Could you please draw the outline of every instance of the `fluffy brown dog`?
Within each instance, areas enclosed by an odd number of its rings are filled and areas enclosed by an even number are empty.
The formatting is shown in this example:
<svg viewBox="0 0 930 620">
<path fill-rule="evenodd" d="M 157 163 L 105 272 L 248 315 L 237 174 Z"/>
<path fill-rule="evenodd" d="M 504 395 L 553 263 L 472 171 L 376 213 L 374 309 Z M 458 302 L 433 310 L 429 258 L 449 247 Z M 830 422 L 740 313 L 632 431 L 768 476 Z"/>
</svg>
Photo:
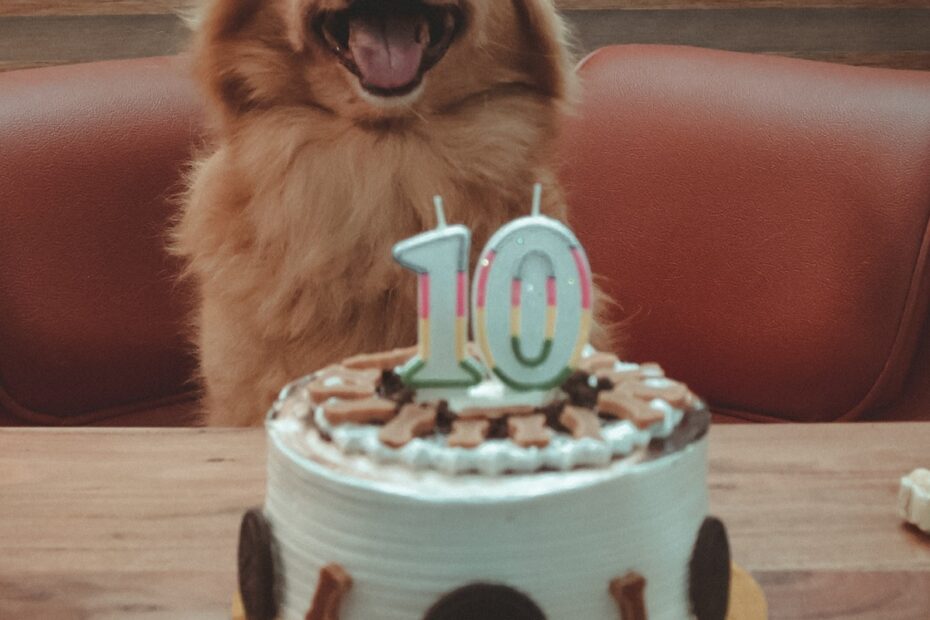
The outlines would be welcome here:
<svg viewBox="0 0 930 620">
<path fill-rule="evenodd" d="M 196 322 L 209 425 L 251 425 L 260 423 L 276 392 L 288 381 L 351 354 L 415 343 L 415 278 L 390 260 L 391 245 L 435 225 L 431 196 L 443 195 L 449 222 L 466 224 L 473 232 L 473 260 L 491 234 L 505 222 L 529 212 L 532 183 L 544 182 L 544 213 L 564 219 L 564 202 L 551 168 L 558 121 L 573 93 L 571 61 L 564 45 L 564 27 L 549 0 L 214 0 L 201 26 L 195 51 L 199 79 L 207 94 L 215 140 L 211 152 L 196 163 L 175 238 L 175 251 L 185 257 L 201 297 Z"/>
</svg>

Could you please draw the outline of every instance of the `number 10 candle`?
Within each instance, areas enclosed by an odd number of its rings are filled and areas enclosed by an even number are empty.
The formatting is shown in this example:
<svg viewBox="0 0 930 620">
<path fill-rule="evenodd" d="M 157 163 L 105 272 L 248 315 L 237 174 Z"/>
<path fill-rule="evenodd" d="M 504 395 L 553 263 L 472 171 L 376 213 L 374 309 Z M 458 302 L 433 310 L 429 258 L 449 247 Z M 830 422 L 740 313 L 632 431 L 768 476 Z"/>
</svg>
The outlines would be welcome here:
<svg viewBox="0 0 930 620">
<path fill-rule="evenodd" d="M 501 381 L 516 390 L 548 389 L 562 384 L 576 365 L 591 328 L 592 292 L 591 272 L 585 252 L 572 232 L 562 223 L 539 213 L 541 186 L 535 185 L 532 214 L 504 225 L 491 237 L 480 256 L 472 298 L 471 316 L 474 335 L 485 363 Z M 395 260 L 418 274 L 419 343 L 417 355 L 399 371 L 403 382 L 412 387 L 467 387 L 482 380 L 482 365 L 466 353 L 466 319 L 470 233 L 464 226 L 447 226 L 439 197 L 435 197 L 438 228 L 397 243 L 394 248 Z"/>
</svg>

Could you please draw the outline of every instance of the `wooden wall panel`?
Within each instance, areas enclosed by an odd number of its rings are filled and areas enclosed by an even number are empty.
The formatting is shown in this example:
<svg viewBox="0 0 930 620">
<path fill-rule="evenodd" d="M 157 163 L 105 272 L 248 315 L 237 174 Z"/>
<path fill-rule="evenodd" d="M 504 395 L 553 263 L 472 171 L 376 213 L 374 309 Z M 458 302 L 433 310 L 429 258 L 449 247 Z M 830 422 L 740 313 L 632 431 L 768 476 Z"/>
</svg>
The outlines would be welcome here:
<svg viewBox="0 0 930 620">
<path fill-rule="evenodd" d="M 0 16 L 99 15 L 109 15 L 170 14 L 197 6 L 197 0 L 0 0 Z"/>
<path fill-rule="evenodd" d="M 753 8 L 593 10 L 568 11 L 581 47 L 586 50 L 613 43 L 663 43 L 698 46 L 747 52 L 770 53 L 860 64 L 930 69 L 930 8 L 785 8 L 779 7 L 757 8 L 753 2 Z"/>
<path fill-rule="evenodd" d="M 562 10 L 587 10 L 610 9 L 617 10 L 640 9 L 704 9 L 737 8 L 851 8 L 857 7 L 878 8 L 930 8 L 930 1 L 926 0 L 554 0 Z"/>
<path fill-rule="evenodd" d="M 580 53 L 611 43 L 667 43 L 794 56 L 857 64 L 930 70 L 930 0 L 557 0 L 575 31 Z M 0 70 L 117 58 L 176 53 L 184 49 L 189 35 L 180 16 L 196 7 L 198 0 L 0 0 Z"/>
<path fill-rule="evenodd" d="M 106 15 L 97 15 L 32 17 L 28 16 L 0 17 L 0 69 L 54 65 L 105 59 L 127 58 L 176 53 L 181 50 L 188 35 L 182 21 L 172 14 L 134 15 Z"/>
</svg>

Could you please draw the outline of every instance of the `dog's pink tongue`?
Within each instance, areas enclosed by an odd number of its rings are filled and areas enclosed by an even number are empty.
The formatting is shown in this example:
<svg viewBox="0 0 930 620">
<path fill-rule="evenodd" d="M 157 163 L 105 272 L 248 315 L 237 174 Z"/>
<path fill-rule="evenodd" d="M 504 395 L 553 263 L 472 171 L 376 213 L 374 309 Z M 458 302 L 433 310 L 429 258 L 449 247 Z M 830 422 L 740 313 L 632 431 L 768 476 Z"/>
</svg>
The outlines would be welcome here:
<svg viewBox="0 0 930 620">
<path fill-rule="evenodd" d="M 421 39 L 420 32 L 421 20 L 413 17 L 399 16 L 371 17 L 353 19 L 350 24 L 349 46 L 356 64 L 366 85 L 384 89 L 392 89 L 407 85 L 416 78 L 421 63 L 426 41 Z"/>
</svg>

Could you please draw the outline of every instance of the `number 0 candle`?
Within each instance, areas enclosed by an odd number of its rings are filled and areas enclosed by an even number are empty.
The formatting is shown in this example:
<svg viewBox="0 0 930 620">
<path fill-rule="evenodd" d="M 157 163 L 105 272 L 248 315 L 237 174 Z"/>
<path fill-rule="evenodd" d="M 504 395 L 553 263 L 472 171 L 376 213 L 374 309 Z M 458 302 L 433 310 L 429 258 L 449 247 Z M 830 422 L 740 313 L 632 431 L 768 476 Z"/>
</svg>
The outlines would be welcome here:
<svg viewBox="0 0 930 620">
<path fill-rule="evenodd" d="M 493 235 L 480 256 L 472 298 L 473 331 L 486 363 L 499 378 L 511 387 L 522 390 L 550 388 L 562 383 L 574 368 L 587 341 L 591 326 L 592 286 L 589 264 L 583 249 L 574 234 L 557 220 L 541 215 L 539 211 L 541 185 L 534 188 L 533 215 L 518 219 L 504 226 Z"/>
<path fill-rule="evenodd" d="M 441 198 L 434 197 L 438 223 L 437 228 L 397 243 L 393 249 L 393 256 L 400 264 L 418 274 L 418 354 L 399 371 L 404 384 L 414 387 L 450 387 L 474 385 L 482 379 L 481 365 L 467 354 L 468 263 L 470 244 L 470 231 L 462 225 L 446 225 Z"/>
</svg>

